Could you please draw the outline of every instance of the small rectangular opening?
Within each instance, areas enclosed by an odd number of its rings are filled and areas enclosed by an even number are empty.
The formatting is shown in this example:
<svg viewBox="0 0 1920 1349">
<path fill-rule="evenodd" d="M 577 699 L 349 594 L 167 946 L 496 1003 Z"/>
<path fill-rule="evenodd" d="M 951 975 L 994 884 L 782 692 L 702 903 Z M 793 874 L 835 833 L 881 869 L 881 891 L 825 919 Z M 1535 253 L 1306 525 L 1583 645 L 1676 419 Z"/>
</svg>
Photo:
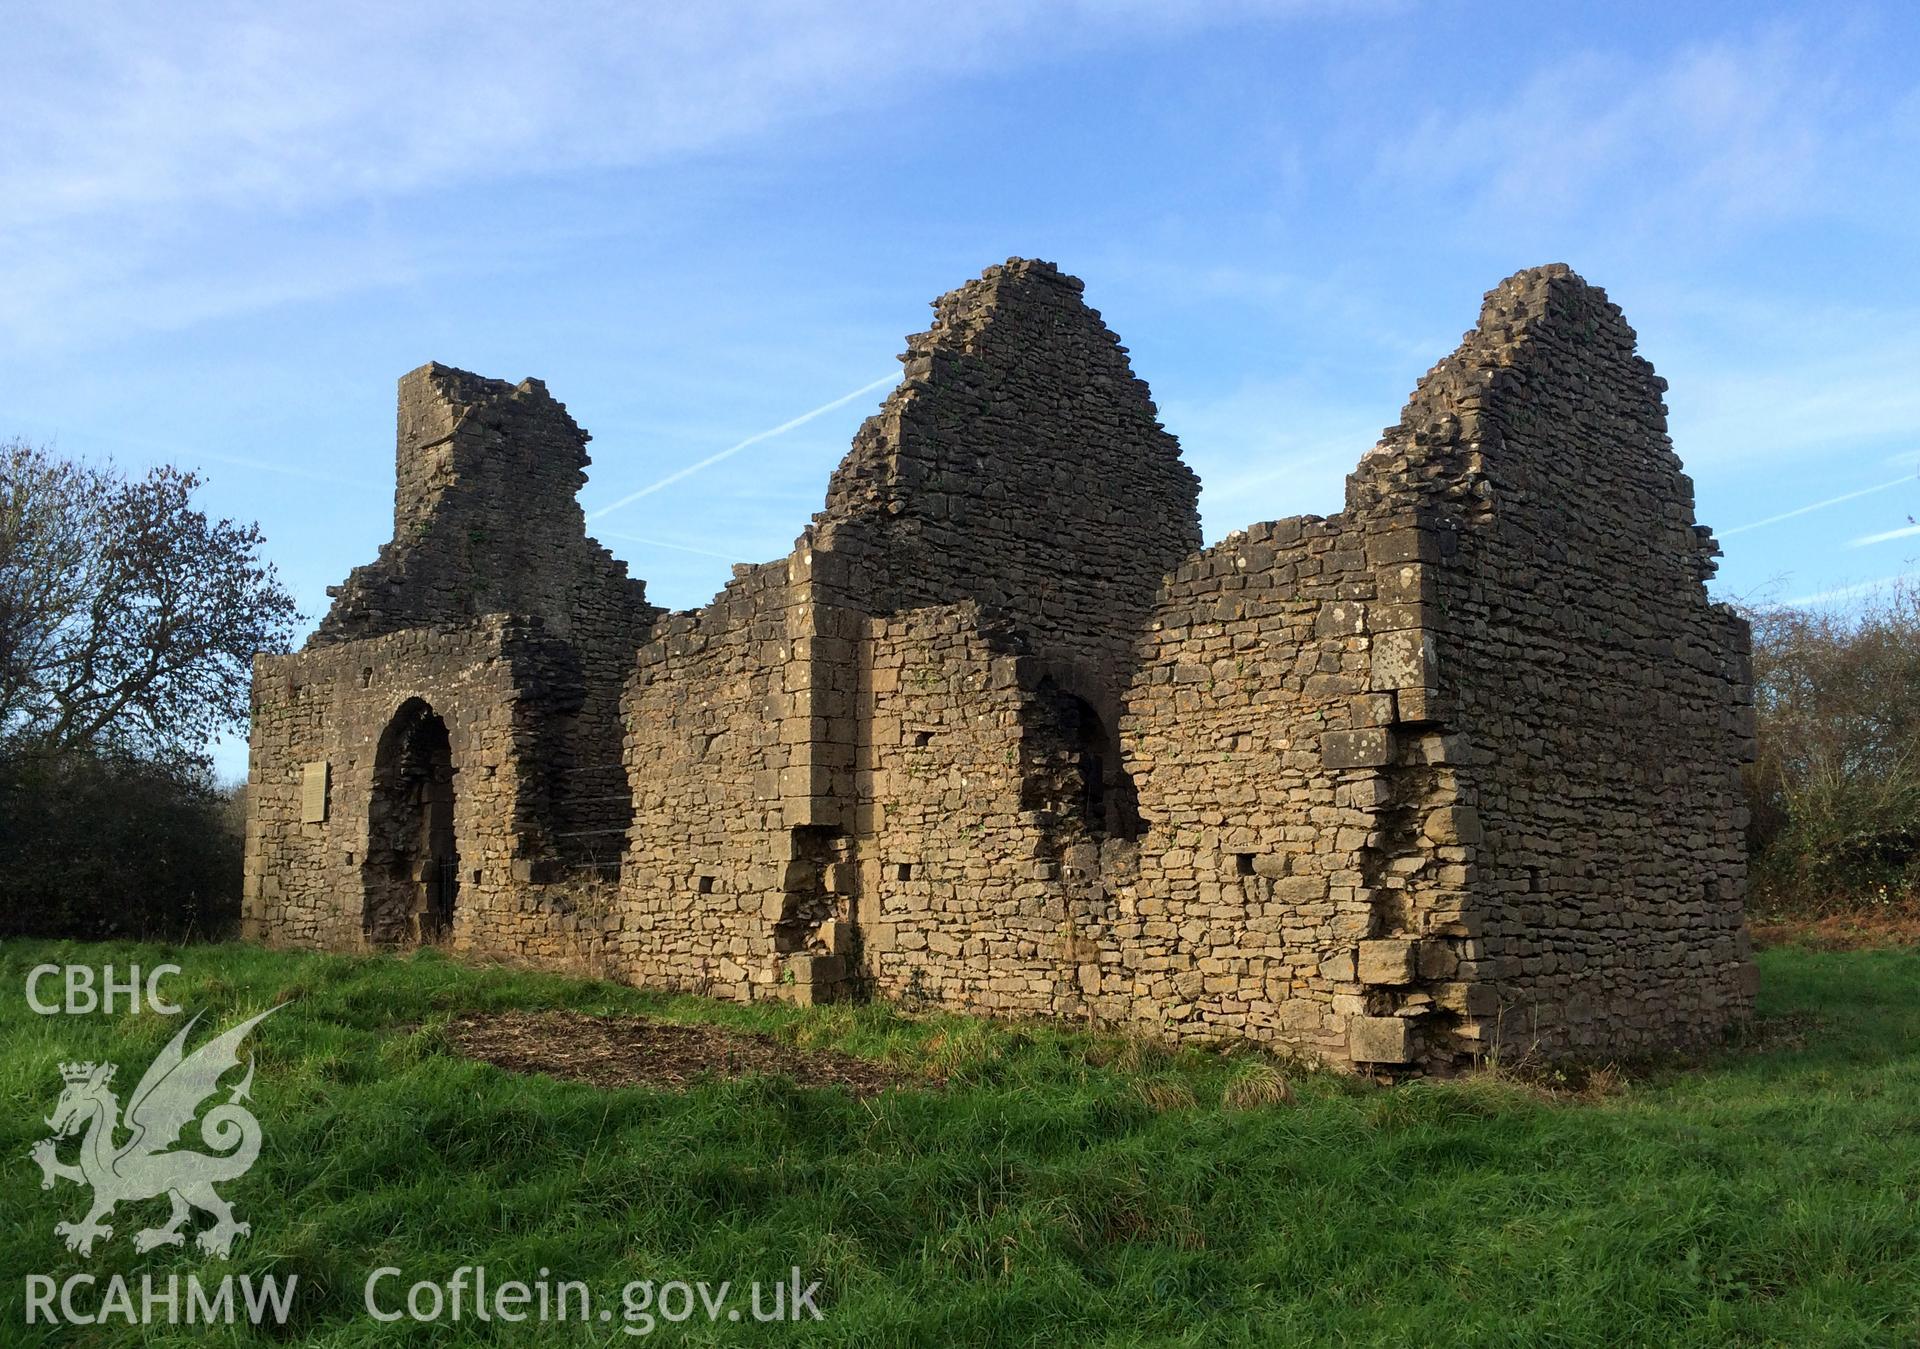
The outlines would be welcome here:
<svg viewBox="0 0 1920 1349">
<path fill-rule="evenodd" d="M 709 894 L 714 891 L 715 883 L 715 877 L 708 875 L 701 875 L 696 878 L 696 891 L 700 894 Z"/>
<path fill-rule="evenodd" d="M 926 747 L 930 745 L 934 732 L 927 729 L 921 729 L 913 732 L 911 743 L 915 747 Z"/>
<path fill-rule="evenodd" d="M 1234 857 L 1234 866 L 1235 874 L 1241 876 L 1250 876 L 1254 874 L 1254 853 L 1236 853 Z"/>
<path fill-rule="evenodd" d="M 908 863 L 897 863 L 895 867 L 895 880 L 904 882 L 911 880 L 912 865 Z"/>
</svg>

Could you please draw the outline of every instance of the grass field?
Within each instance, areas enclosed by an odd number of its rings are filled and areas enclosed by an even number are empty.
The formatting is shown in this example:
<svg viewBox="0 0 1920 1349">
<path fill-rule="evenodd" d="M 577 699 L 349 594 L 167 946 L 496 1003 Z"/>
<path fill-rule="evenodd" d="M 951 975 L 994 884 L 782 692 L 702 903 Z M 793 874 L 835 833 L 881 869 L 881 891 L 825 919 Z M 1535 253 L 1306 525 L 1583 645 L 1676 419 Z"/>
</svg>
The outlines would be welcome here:
<svg viewBox="0 0 1920 1349">
<path fill-rule="evenodd" d="M 625 1343 L 618 1292 L 630 1280 L 820 1280 L 823 1321 L 656 1323 L 652 1339 L 669 1343 L 1028 1344 L 1915 1344 L 1920 1327 L 1920 950 L 1765 951 L 1758 1042 L 1692 1068 L 1655 1071 L 1608 1093 L 1556 1094 L 1498 1079 L 1386 1088 L 1297 1071 L 1284 1084 L 1263 1055 L 1186 1049 L 1048 1026 L 904 1017 L 886 1008 L 743 1008 L 445 961 L 319 957 L 240 948 L 0 943 L 0 1175 L 0 1343 Z M 29 1154 L 59 1093 L 61 1060 L 113 1059 L 122 1098 L 182 1022 L 154 1015 L 36 1016 L 24 1003 L 26 971 L 39 962 L 152 967 L 168 959 L 184 967 L 165 992 L 218 1027 L 291 999 L 253 1034 L 262 1159 L 223 1190 L 253 1228 L 224 1263 L 187 1248 L 134 1255 L 131 1233 L 166 1216 L 164 1200 L 114 1215 L 115 1236 L 87 1259 L 66 1252 L 52 1225 L 81 1215 L 87 1196 L 71 1183 L 46 1192 Z M 447 1020 L 459 1012 L 548 1007 L 746 1028 L 944 1078 L 944 1086 L 863 1096 L 767 1076 L 615 1090 L 510 1073 L 448 1052 Z M 26 1274 L 297 1274 L 292 1318 L 285 1327 L 24 1326 Z M 580 1279 L 616 1319 L 534 1325 L 377 1323 L 363 1311 L 363 1284 L 383 1265 L 406 1271 L 382 1296 L 397 1307 L 416 1278 L 445 1284 L 460 1265 L 486 1265 L 491 1280 Z"/>
</svg>

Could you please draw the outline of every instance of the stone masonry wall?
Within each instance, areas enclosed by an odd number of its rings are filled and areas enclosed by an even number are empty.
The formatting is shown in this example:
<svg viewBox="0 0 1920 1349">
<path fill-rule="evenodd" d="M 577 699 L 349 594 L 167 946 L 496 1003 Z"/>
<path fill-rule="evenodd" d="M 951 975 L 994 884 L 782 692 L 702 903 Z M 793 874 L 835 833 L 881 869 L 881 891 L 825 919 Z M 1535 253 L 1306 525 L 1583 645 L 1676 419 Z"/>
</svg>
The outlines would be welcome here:
<svg viewBox="0 0 1920 1349">
<path fill-rule="evenodd" d="M 1662 389 L 1616 307 L 1561 266 L 1520 273 L 1490 295 L 1479 327 L 1417 387 L 1401 419 L 1356 466 L 1340 514 L 1261 523 L 1200 549 L 1194 481 L 1115 337 L 1052 265 L 1013 259 L 938 301 L 932 330 L 909 339 L 904 382 L 862 427 L 813 521 L 784 560 L 747 567 L 703 610 L 663 616 L 586 533 L 576 503 L 587 438 L 535 380 L 513 386 L 430 365 L 403 380 L 395 542 L 351 578 L 305 652 L 257 661 L 246 914 L 254 936 L 311 945 L 363 945 L 371 873 L 409 860 L 382 832 L 414 830 L 451 788 L 459 879 L 453 949 L 739 999 L 875 997 L 998 1014 L 1090 1017 L 1178 1037 L 1247 1036 L 1374 1071 L 1447 1071 L 1493 1050 L 1593 1056 L 1711 1040 L 1751 1008 L 1738 766 L 1752 751 L 1745 627 L 1704 593 L 1715 550 L 1666 436 Z M 386 745 L 427 711 L 444 718 L 449 766 L 396 778 Z"/>
<path fill-rule="evenodd" d="M 824 582 L 823 600 L 873 614 L 969 600 L 1013 618 L 1038 654 L 1080 666 L 1080 693 L 1096 703 L 1108 702 L 1121 684 L 1132 637 L 1165 575 L 1199 545 L 1198 481 L 1161 425 L 1146 385 L 1132 374 L 1124 347 L 1082 298 L 1083 284 L 1047 263 L 1013 258 L 936 301 L 933 327 L 908 339 L 903 382 L 861 429 L 829 485 L 826 506 L 809 531 L 812 550 L 844 559 L 843 583 Z"/>
<path fill-rule="evenodd" d="M 622 885 L 621 968 L 635 980 L 745 999 L 777 978 L 772 932 L 780 913 L 790 837 L 784 826 L 782 781 L 794 753 L 787 739 L 790 676 L 797 685 L 801 666 L 792 666 L 788 623 L 793 594 L 785 562 L 736 569 L 736 578 L 713 604 L 698 613 L 673 615 L 640 652 L 625 704 L 625 757 L 635 805 Z"/>
<path fill-rule="evenodd" d="M 586 436 L 537 380 L 513 385 L 430 364 L 399 381 L 394 538 L 371 565 L 354 570 L 304 652 L 264 662 L 255 672 L 252 780 L 261 785 L 251 809 L 247 928 L 262 939 L 334 946 L 362 942 L 363 879 L 376 747 L 410 697 L 422 697 L 446 723 L 454 754 L 455 829 L 462 870 L 451 943 L 551 964 L 574 964 L 584 951 L 597 961 L 631 812 L 621 755 L 620 691 L 636 647 L 657 613 L 622 565 L 586 536 L 575 494 L 584 478 Z M 321 774 L 331 799 L 326 821 L 301 820 L 298 777 Z"/>
<path fill-rule="evenodd" d="M 1434 541 L 1423 584 L 1432 591 L 1437 658 L 1463 793 L 1478 817 L 1469 866 L 1476 932 L 1467 966 L 1482 992 L 1484 1043 L 1557 1055 L 1614 1053 L 1709 1040 L 1749 1012 L 1755 979 L 1742 918 L 1746 878 L 1739 765 L 1752 757 L 1752 716 L 1746 624 L 1704 592 L 1718 548 L 1693 518 L 1692 488 L 1667 437 L 1663 382 L 1636 352 L 1635 334 L 1606 295 L 1561 266 L 1521 272 L 1488 295 L 1478 328 L 1428 376 L 1355 480 L 1372 508 L 1423 512 Z"/>
<path fill-rule="evenodd" d="M 568 911 L 531 904 L 525 858 L 538 831 L 535 758 L 540 710 L 538 692 L 556 655 L 554 642 L 522 621 L 495 620 L 460 628 L 422 628 L 255 661 L 242 931 L 253 939 L 336 949 L 362 946 L 376 754 L 398 710 L 419 699 L 445 722 L 451 744 L 459 886 L 451 947 L 571 967 L 592 948 L 576 943 Z M 322 766 L 320 810 L 309 809 L 305 779 L 309 765 Z"/>
<path fill-rule="evenodd" d="M 1466 994 L 1440 975 L 1463 907 L 1438 844 L 1421 825 L 1454 801 L 1430 763 L 1438 748 L 1423 720 L 1427 612 L 1399 588 L 1399 561 L 1418 544 L 1400 516 L 1346 514 L 1258 525 L 1197 556 L 1170 580 L 1147 639 L 1122 727 L 1147 829 L 1123 962 L 1138 995 L 1174 1026 L 1204 1033 L 1227 1031 L 1284 1041 L 1333 1058 L 1396 1063 L 1447 1056 L 1454 1047 L 1444 1032 L 1415 1037 L 1415 1018 L 1449 1019 Z"/>
<path fill-rule="evenodd" d="M 883 996 L 1005 1014 L 1081 1014 L 1087 1009 L 1078 977 L 1082 932 L 1104 926 L 1104 904 L 1089 908 L 1064 882 L 1062 853 L 1077 821 L 1073 790 L 1047 772 L 1049 709 L 1034 695 L 1038 666 L 1005 625 L 984 619 L 978 605 L 925 608 L 867 621 L 859 664 L 862 672 L 856 753 L 856 908 L 864 975 Z"/>
<path fill-rule="evenodd" d="M 585 481 L 588 436 L 537 379 L 514 385 L 431 363 L 401 378 L 398 394 L 394 536 L 372 564 L 355 569 L 344 585 L 330 589 L 335 601 L 312 641 L 325 646 L 418 626 L 471 623 L 486 615 L 509 613 L 535 618 L 571 647 L 575 667 L 565 682 L 573 692 L 544 723 L 539 761 L 550 851 L 565 862 L 582 865 L 615 861 L 630 812 L 620 754 L 619 697 L 635 648 L 660 610 L 646 603 L 644 583 L 628 578 L 626 566 L 588 537 L 576 494 Z"/>
<path fill-rule="evenodd" d="M 343 585 L 328 590 L 335 602 L 315 633 L 317 644 L 353 640 L 407 628 L 466 623 L 498 612 L 538 616 L 556 636 L 572 639 L 606 626 L 641 627 L 657 612 L 644 604 L 644 583 L 626 578 L 626 566 L 585 536 L 584 517 L 575 497 L 585 480 L 587 435 L 536 379 L 514 385 L 430 363 L 401 378 L 398 391 L 394 535 L 373 563 L 355 569 Z"/>
</svg>

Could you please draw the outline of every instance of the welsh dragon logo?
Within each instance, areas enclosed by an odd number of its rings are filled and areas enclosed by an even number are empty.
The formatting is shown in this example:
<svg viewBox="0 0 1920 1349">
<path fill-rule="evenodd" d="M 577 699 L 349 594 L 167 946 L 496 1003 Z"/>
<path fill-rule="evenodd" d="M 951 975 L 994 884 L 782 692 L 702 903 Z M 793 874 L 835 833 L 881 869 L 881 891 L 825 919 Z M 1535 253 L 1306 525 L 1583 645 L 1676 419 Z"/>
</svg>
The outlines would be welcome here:
<svg viewBox="0 0 1920 1349">
<path fill-rule="evenodd" d="M 182 1048 L 200 1016 L 196 1015 L 154 1060 L 130 1096 L 123 1121 L 118 1098 L 110 1088 L 117 1064 L 62 1063 L 59 1068 L 66 1085 L 46 1122 L 54 1134 L 36 1144 L 29 1155 L 43 1169 L 42 1189 L 51 1189 L 61 1178 L 93 1189 L 92 1206 L 79 1222 L 59 1222 L 54 1229 L 71 1250 L 88 1257 L 96 1240 L 110 1240 L 114 1229 L 103 1222 L 117 1205 L 168 1196 L 173 1210 L 166 1224 L 140 1230 L 133 1239 L 136 1251 L 185 1244 L 181 1229 L 195 1208 L 213 1216 L 214 1223 L 195 1238 L 200 1251 L 226 1259 L 236 1237 L 250 1234 L 250 1224 L 235 1221 L 233 1209 L 213 1188 L 246 1173 L 260 1154 L 261 1132 L 257 1118 L 245 1107 L 254 1077 L 251 1054 L 243 1078 L 200 1121 L 200 1138 L 214 1151 L 202 1152 L 173 1147 L 228 1071 L 239 1067 L 238 1048 L 249 1031 L 278 1007 L 237 1025 L 186 1056 Z M 77 1166 L 58 1161 L 57 1142 L 85 1129 Z"/>
</svg>

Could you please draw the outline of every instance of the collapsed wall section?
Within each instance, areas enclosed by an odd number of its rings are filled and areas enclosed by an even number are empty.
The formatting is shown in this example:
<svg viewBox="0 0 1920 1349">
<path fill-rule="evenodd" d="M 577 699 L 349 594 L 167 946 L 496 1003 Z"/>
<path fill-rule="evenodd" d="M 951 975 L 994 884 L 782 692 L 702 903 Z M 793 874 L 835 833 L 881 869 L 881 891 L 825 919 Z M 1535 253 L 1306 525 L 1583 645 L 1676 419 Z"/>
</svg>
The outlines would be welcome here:
<svg viewBox="0 0 1920 1349">
<path fill-rule="evenodd" d="M 375 562 L 355 569 L 343 585 L 328 589 L 335 602 L 315 633 L 314 644 L 323 645 L 409 628 L 466 623 L 492 613 L 540 617 L 552 634 L 588 645 L 606 629 L 632 634 L 657 612 L 645 604 L 643 583 L 626 577 L 626 566 L 586 536 L 583 513 L 575 498 L 585 481 L 587 435 L 537 379 L 514 385 L 431 363 L 401 378 L 398 391 L 394 533 Z"/>
<path fill-rule="evenodd" d="M 585 480 L 588 435 L 537 379 L 515 385 L 431 363 L 401 378 L 398 393 L 394 534 L 375 560 L 329 591 L 335 601 L 308 646 L 314 649 L 410 629 L 473 624 L 491 614 L 514 614 L 537 624 L 568 648 L 552 665 L 552 687 L 543 691 L 551 705 L 533 754 L 548 857 L 565 866 L 611 881 L 630 814 L 620 753 L 619 698 L 636 646 L 660 610 L 646 603 L 644 584 L 588 536 L 576 495 Z"/>
</svg>

